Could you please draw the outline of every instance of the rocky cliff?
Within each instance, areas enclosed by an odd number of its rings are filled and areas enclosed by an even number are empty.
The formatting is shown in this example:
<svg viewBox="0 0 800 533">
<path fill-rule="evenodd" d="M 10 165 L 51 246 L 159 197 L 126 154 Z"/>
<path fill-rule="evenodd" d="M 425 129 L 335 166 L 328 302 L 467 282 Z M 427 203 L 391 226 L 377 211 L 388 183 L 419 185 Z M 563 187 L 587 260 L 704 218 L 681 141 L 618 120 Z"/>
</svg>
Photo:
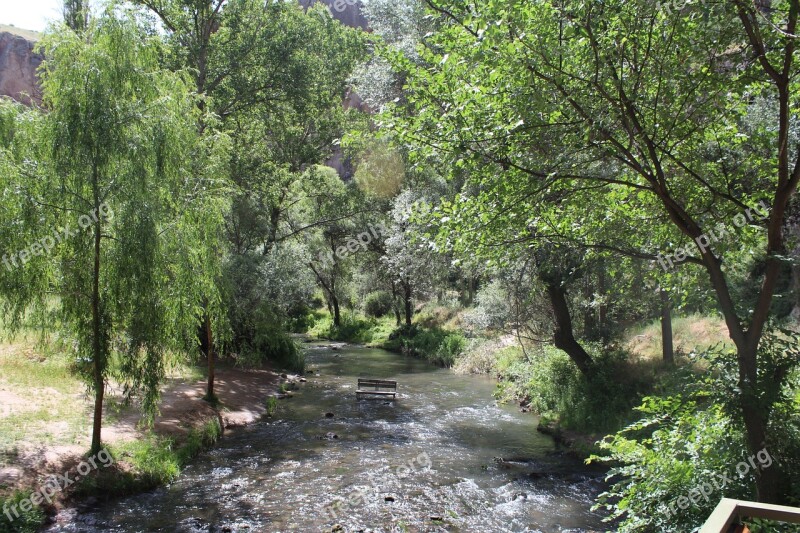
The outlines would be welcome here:
<svg viewBox="0 0 800 533">
<path fill-rule="evenodd" d="M 327 6 L 333 17 L 347 26 L 368 30 L 368 22 L 361 10 L 361 4 L 359 0 L 299 0 L 299 2 L 305 9 L 319 2 Z"/>
<path fill-rule="evenodd" d="M 33 100 L 38 102 L 40 94 L 36 79 L 36 71 L 43 58 L 34 52 L 34 41 L 13 31 L 6 31 L 0 31 L 0 96 L 7 96 L 24 103 L 29 104 Z M 0 30 L 4 30 L 9 27 L 0 27 Z"/>
</svg>

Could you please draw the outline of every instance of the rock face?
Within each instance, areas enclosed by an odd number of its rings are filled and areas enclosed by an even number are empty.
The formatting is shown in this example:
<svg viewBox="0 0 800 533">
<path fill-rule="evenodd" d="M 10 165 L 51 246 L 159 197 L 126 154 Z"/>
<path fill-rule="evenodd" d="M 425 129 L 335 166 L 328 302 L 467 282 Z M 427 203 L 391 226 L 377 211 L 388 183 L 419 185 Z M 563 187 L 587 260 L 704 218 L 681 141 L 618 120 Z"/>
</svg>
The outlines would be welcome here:
<svg viewBox="0 0 800 533">
<path fill-rule="evenodd" d="M 361 10 L 361 5 L 359 0 L 299 0 L 299 2 L 305 9 L 319 2 L 327 6 L 333 17 L 348 26 L 355 28 L 368 29 L 368 22 Z"/>
<path fill-rule="evenodd" d="M 43 59 L 41 55 L 34 53 L 34 43 L 21 36 L 8 32 L 0 32 L 0 96 L 7 96 L 26 104 L 40 100 L 40 92 L 36 78 L 36 71 Z"/>
</svg>

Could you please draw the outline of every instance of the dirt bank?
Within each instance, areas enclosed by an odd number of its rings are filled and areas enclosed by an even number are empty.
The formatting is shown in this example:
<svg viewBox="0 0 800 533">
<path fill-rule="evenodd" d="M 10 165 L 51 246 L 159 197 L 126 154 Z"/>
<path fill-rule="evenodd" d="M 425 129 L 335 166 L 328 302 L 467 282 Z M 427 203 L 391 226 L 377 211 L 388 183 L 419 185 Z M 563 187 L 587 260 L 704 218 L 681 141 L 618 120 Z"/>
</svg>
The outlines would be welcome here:
<svg viewBox="0 0 800 533">
<path fill-rule="evenodd" d="M 225 429 L 252 423 L 266 412 L 265 398 L 276 393 L 281 379 L 280 374 L 267 370 L 242 370 L 231 368 L 220 368 L 217 373 L 215 391 L 221 402 L 217 410 L 201 399 L 205 395 L 206 380 L 187 382 L 172 379 L 163 387 L 160 414 L 156 417 L 153 430 L 157 435 L 173 437 L 178 444 L 193 429 L 200 428 L 214 419 L 219 419 Z M 12 492 L 19 489 L 35 489 L 51 474 L 62 474 L 74 468 L 82 459 L 88 448 L 90 429 L 87 424 L 86 432 L 74 444 L 41 444 L 29 442 L 22 443 L 12 454 L 4 458 L 0 471 L 0 494 Z M 106 420 L 114 420 L 105 426 L 102 434 L 103 442 L 112 445 L 142 438 L 145 431 L 140 427 L 141 417 L 134 407 L 120 409 L 112 399 L 121 397 L 120 390 L 111 389 L 106 407 Z M 0 403 L 15 412 L 21 407 L 13 390 L 0 390 Z M 75 409 L 83 409 L 88 399 L 78 391 L 61 401 L 76 401 Z M 53 441 L 58 443 L 59 429 L 55 423 Z M 24 409 L 37 409 L 36 405 L 27 404 Z M 43 396 L 42 402 L 53 400 Z"/>
</svg>

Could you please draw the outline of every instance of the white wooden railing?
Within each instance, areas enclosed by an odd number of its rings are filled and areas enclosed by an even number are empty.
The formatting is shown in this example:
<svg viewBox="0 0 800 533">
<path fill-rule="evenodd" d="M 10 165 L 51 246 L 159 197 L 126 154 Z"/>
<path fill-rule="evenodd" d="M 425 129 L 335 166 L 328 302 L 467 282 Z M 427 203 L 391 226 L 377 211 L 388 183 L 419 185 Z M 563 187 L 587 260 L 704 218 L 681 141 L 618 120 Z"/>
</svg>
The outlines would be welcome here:
<svg viewBox="0 0 800 533">
<path fill-rule="evenodd" d="M 800 508 L 767 504 L 723 498 L 698 533 L 727 533 L 732 525 L 738 523 L 741 518 L 759 518 L 800 524 Z"/>
</svg>

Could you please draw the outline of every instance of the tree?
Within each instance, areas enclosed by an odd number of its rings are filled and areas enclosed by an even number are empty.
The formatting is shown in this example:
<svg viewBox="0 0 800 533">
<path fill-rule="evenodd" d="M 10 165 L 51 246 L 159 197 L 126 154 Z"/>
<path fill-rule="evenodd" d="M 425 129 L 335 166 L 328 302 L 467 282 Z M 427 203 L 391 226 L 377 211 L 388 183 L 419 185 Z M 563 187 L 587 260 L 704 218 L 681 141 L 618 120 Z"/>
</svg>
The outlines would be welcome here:
<svg viewBox="0 0 800 533">
<path fill-rule="evenodd" d="M 88 25 L 88 13 L 89 15 L 88 5 L 82 0 L 64 0 L 63 5 L 63 13 L 64 21 L 68 27 L 77 32 L 85 30 Z"/>
<path fill-rule="evenodd" d="M 385 240 L 385 255 L 380 259 L 388 271 L 392 275 L 402 301 L 405 325 L 411 327 L 413 314 L 413 303 L 415 299 L 427 295 L 435 284 L 437 279 L 441 279 L 442 269 L 442 257 L 430 242 L 420 238 L 423 234 L 412 219 L 415 203 L 423 200 L 421 192 L 408 189 L 397 196 L 394 200 L 391 213 L 391 222 L 387 229 L 387 236 Z"/>
<path fill-rule="evenodd" d="M 427 3 L 446 26 L 426 43 L 425 69 L 394 55 L 395 66 L 408 75 L 409 109 L 399 130 L 415 147 L 435 152 L 469 177 L 476 193 L 470 214 L 476 221 L 477 247 L 505 242 L 581 241 L 582 246 L 657 261 L 662 250 L 690 245 L 696 253 L 680 252 L 682 265 L 703 267 L 735 346 L 741 392 L 739 410 L 751 454 L 770 444 L 771 403 L 769 389 L 774 387 L 759 356 L 759 344 L 767 325 L 786 250 L 784 231 L 786 209 L 800 179 L 798 149 L 789 141 L 798 103 L 796 29 L 800 6 L 797 0 L 764 4 L 743 2 L 688 4 L 679 10 L 664 9 L 648 1 L 491 3 L 478 10 L 469 4 L 432 0 Z M 735 301 L 729 276 L 736 264 L 723 262 L 745 244 L 753 247 L 763 265 L 753 281 L 761 287 L 752 300 Z M 787 480 L 779 465 L 757 471 L 757 495 L 761 501 L 780 502 Z M 749 126 L 759 106 L 769 109 L 770 122 Z M 499 221 L 488 233 L 479 226 L 491 220 Z M 754 209 L 766 211 L 766 218 L 750 217 Z M 496 227 L 504 228 L 504 238 L 484 238 L 497 235 Z M 607 228 L 630 229 L 609 236 Z"/>
<path fill-rule="evenodd" d="M 344 286 L 350 275 L 349 260 L 359 247 L 356 235 L 359 231 L 355 216 L 360 210 L 361 195 L 353 185 L 344 184 L 334 170 L 326 167 L 316 167 L 309 172 L 307 180 L 314 185 L 315 193 L 307 196 L 299 207 L 306 215 L 300 219 L 325 221 L 320 223 L 314 223 L 316 233 L 311 237 L 309 249 L 311 256 L 308 265 L 324 293 L 326 302 L 333 317 L 333 324 L 337 327 L 341 325 L 341 302 L 344 295 Z"/>
<path fill-rule="evenodd" d="M 104 395 L 113 353 L 120 353 L 121 362 L 117 371 L 130 396 L 142 391 L 142 407 L 150 420 L 156 409 L 166 349 L 181 347 L 199 314 L 186 304 L 198 294 L 198 280 L 205 279 L 203 262 L 189 262 L 190 257 L 202 257 L 211 243 L 197 235 L 212 234 L 219 225 L 223 204 L 218 199 L 219 181 L 188 178 L 192 170 L 187 162 L 202 161 L 213 170 L 219 160 L 196 134 L 198 111 L 184 77 L 159 68 L 160 41 L 142 32 L 133 18 L 117 18 L 109 12 L 91 21 L 82 34 L 64 28 L 46 36 L 42 45 L 46 59 L 41 72 L 44 112 L 32 111 L 19 115 L 10 135 L 15 170 L 3 184 L 3 226 L 20 228 L 18 232 L 5 236 L 4 249 L 20 251 L 18 268 L 3 272 L 2 290 L 11 324 L 18 324 L 25 310 L 33 306 L 43 310 L 50 293 L 58 297 L 59 314 L 49 315 L 52 325 L 61 324 L 75 339 L 79 365 L 94 395 L 92 453 L 100 450 Z M 64 228 L 60 235 L 35 249 L 33 257 L 27 251 L 42 228 Z"/>
<path fill-rule="evenodd" d="M 237 188 L 234 194 L 234 205 L 227 224 L 235 252 L 248 253 L 255 248 L 267 255 L 275 242 L 284 211 L 287 190 L 302 174 L 307 165 L 320 162 L 317 136 L 324 148 L 331 122 L 326 114 L 334 101 L 337 106 L 344 92 L 344 79 L 358 56 L 362 41 L 357 33 L 341 26 L 319 7 L 304 12 L 299 6 L 285 2 L 262 2 L 255 0 L 136 0 L 158 17 L 166 30 L 171 46 L 173 68 L 189 68 L 193 76 L 200 109 L 212 111 L 223 120 L 234 138 L 234 152 L 231 168 Z M 203 327 L 203 343 L 208 361 L 208 400 L 214 401 L 214 343 L 212 330 L 223 328 L 205 316 Z M 202 133 L 206 126 L 202 116 L 197 129 Z M 252 265 L 258 268 L 256 263 L 244 261 L 238 265 Z"/>
</svg>

